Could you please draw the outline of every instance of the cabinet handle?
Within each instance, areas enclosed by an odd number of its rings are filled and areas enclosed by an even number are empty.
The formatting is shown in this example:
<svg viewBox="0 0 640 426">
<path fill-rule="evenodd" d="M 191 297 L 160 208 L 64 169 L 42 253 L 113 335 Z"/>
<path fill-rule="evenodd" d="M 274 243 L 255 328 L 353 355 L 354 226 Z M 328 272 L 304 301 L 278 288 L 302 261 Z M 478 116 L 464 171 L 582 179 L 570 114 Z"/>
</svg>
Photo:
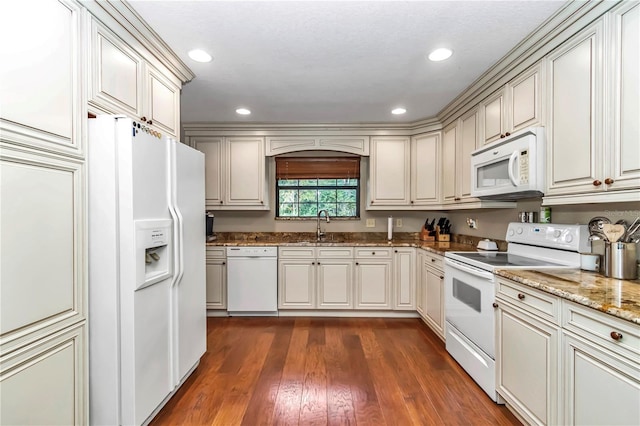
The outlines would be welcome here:
<svg viewBox="0 0 640 426">
<path fill-rule="evenodd" d="M 499 304 L 498 306 L 498 303 L 495 302 L 492 304 L 493 308 L 498 308 Z"/>
<path fill-rule="evenodd" d="M 523 300 L 525 299 L 525 295 L 521 293 L 518 293 L 518 299 Z"/>
<path fill-rule="evenodd" d="M 140 118 L 140 121 L 145 122 L 147 121 L 146 116 L 145 118 L 144 116 Z"/>
<path fill-rule="evenodd" d="M 610 178 L 606 178 L 604 182 L 606 183 L 604 184 L 610 185 L 614 183 L 614 179 Z"/>
<path fill-rule="evenodd" d="M 150 120 L 146 123 L 149 125 L 152 125 L 153 124 L 152 120 Z"/>
<path fill-rule="evenodd" d="M 614 340 L 618 341 L 622 339 L 623 337 L 623 335 L 621 333 L 614 331 L 613 330 L 610 334 L 611 338 Z"/>
<path fill-rule="evenodd" d="M 454 197 L 454 201 L 459 201 L 462 199 L 459 197 Z"/>
<path fill-rule="evenodd" d="M 506 132 L 505 135 L 506 137 L 507 135 L 507 137 L 511 135 L 510 132 Z"/>
<path fill-rule="evenodd" d="M 601 185 L 603 183 L 599 180 L 594 180 L 593 183 L 593 185 L 597 187 Z"/>
</svg>

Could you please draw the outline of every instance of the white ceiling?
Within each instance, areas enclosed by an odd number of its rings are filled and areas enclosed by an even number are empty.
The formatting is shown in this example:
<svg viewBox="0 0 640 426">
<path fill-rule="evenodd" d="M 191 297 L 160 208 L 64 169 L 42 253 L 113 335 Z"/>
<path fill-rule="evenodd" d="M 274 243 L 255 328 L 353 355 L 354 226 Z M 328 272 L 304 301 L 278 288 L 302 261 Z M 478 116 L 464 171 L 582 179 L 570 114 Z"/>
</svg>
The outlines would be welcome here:
<svg viewBox="0 0 640 426">
<path fill-rule="evenodd" d="M 182 95 L 182 122 L 365 123 L 410 122 L 434 116 L 485 71 L 563 5 L 562 1 L 217 1 L 183 1 L 129 0 L 133 7 L 196 74 L 196 78 L 184 87 Z M 427 54 L 436 47 L 453 48 L 454 55 L 447 61 L 436 63 L 426 60 Z M 192 48 L 202 48 L 213 56 L 213 61 L 205 64 L 195 62 L 186 55 Z M 248 116 L 239 116 L 234 112 L 239 106 L 249 108 L 253 113 Z M 401 116 L 391 115 L 390 110 L 398 106 L 406 107 L 407 113 Z"/>
</svg>

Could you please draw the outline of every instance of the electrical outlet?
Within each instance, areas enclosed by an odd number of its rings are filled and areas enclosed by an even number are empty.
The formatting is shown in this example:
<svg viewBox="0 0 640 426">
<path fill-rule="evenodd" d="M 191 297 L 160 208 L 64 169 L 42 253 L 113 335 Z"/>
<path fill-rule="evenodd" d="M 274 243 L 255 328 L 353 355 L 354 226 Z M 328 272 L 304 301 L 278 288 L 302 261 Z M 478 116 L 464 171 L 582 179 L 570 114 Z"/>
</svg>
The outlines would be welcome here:
<svg viewBox="0 0 640 426">
<path fill-rule="evenodd" d="M 468 218 L 467 217 L 466 222 L 469 227 L 469 228 L 476 229 L 478 228 L 478 219 Z"/>
<path fill-rule="evenodd" d="M 397 228 L 401 228 L 403 225 L 403 220 L 401 218 L 397 218 L 396 221 L 396 226 Z"/>
<path fill-rule="evenodd" d="M 366 227 L 370 228 L 375 227 L 375 219 L 366 219 Z"/>
</svg>

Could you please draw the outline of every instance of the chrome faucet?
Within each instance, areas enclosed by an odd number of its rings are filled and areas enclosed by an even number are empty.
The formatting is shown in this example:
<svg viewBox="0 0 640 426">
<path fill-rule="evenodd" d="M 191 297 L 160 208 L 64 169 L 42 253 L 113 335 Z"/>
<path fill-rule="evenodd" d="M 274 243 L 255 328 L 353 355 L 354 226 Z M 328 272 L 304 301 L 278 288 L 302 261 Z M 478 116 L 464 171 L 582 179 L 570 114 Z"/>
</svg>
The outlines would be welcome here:
<svg viewBox="0 0 640 426">
<path fill-rule="evenodd" d="M 317 218 L 317 241 L 318 241 L 322 240 L 320 239 L 325 236 L 325 233 L 321 231 L 320 222 L 320 218 L 322 213 L 324 212 L 327 224 L 328 223 L 330 222 L 330 217 L 328 211 L 323 209 L 323 210 L 318 211 Z"/>
</svg>

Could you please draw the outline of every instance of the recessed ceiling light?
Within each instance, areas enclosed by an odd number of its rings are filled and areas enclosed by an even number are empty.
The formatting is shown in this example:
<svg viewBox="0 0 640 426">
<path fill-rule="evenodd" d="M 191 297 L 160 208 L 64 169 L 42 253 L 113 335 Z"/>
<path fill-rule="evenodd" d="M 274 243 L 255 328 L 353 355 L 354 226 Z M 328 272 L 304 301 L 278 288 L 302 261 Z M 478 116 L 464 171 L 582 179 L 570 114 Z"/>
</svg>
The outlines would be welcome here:
<svg viewBox="0 0 640 426">
<path fill-rule="evenodd" d="M 243 108 L 238 108 L 237 110 L 236 108 L 236 113 L 242 115 L 247 115 L 251 114 L 251 111 L 249 109 Z"/>
<path fill-rule="evenodd" d="M 395 115 L 400 115 L 406 113 L 406 109 L 404 108 L 399 107 L 392 110 L 391 113 Z"/>
<path fill-rule="evenodd" d="M 204 63 L 212 61 L 212 57 L 206 52 L 200 49 L 195 49 L 188 52 L 189 57 L 195 61 Z"/>
<path fill-rule="evenodd" d="M 441 61 L 449 58 L 452 54 L 452 50 L 445 48 L 438 48 L 430 53 L 428 56 L 429 60 L 434 61 Z"/>
</svg>

